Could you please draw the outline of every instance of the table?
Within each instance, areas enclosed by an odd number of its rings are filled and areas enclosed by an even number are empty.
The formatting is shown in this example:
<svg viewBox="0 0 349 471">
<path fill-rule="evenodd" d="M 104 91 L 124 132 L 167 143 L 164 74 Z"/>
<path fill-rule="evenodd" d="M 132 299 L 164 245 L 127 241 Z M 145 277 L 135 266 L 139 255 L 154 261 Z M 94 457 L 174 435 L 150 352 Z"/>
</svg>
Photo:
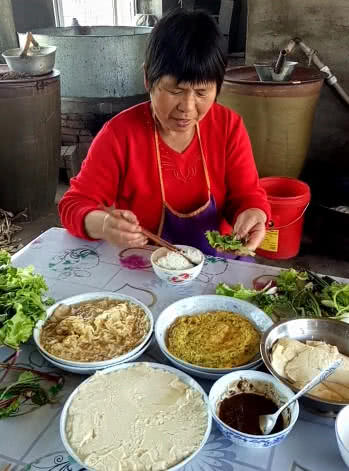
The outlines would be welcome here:
<svg viewBox="0 0 349 471">
<path fill-rule="evenodd" d="M 107 290 L 126 294 L 136 297 L 150 307 L 155 319 L 166 306 L 177 300 L 188 296 L 213 293 L 217 282 L 242 283 L 250 287 L 252 279 L 261 274 L 276 274 L 280 269 L 256 264 L 211 257 L 207 257 L 204 268 L 198 279 L 186 286 L 168 286 L 153 274 L 149 259 L 152 248 L 123 250 L 119 253 L 105 242 L 88 242 L 72 237 L 64 229 L 52 228 L 41 235 L 13 257 L 13 263 L 17 266 L 34 265 L 36 270 L 44 276 L 49 287 L 49 294 L 57 300 L 86 292 Z M 252 449 L 237 447 L 223 437 L 214 426 L 208 442 L 194 460 L 184 467 L 182 471 L 343 471 L 347 469 L 341 459 L 336 442 L 333 418 L 320 417 L 301 408 L 300 417 L 292 432 L 281 445 L 268 449 Z M 44 406 L 28 414 L 0 421 L 0 470 L 6 464 L 12 464 L 11 471 L 82 471 L 81 467 L 71 460 L 65 451 L 59 436 L 59 420 L 62 407 L 69 394 L 84 380 L 84 376 L 65 374 L 66 382 L 57 404 Z M 40 356 L 33 343 L 29 342 L 22 349 L 19 362 L 43 371 L 52 371 L 52 367 Z M 140 360 L 162 362 L 167 362 L 154 342 L 152 346 Z M 208 392 L 213 383 L 196 378 Z M 9 356 L 9 350 L 0 349 L 0 361 Z"/>
</svg>

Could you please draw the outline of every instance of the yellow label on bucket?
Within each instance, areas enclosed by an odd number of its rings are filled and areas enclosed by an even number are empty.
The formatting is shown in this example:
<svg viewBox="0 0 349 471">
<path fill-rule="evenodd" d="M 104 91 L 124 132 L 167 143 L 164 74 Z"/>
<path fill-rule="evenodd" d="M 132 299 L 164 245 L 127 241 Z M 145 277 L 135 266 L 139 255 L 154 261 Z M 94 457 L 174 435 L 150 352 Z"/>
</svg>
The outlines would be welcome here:
<svg viewBox="0 0 349 471">
<path fill-rule="evenodd" d="M 261 249 L 272 252 L 277 252 L 278 250 L 278 245 L 279 231 L 277 230 L 267 230 L 266 235 L 262 243 L 259 247 Z"/>
</svg>

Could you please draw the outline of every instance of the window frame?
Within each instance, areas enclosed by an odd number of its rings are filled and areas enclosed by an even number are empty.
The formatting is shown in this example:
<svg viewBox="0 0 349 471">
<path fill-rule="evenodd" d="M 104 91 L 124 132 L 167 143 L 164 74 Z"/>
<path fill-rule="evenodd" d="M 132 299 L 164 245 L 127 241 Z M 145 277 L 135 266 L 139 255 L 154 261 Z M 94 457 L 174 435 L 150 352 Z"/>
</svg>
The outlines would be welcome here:
<svg viewBox="0 0 349 471">
<path fill-rule="evenodd" d="M 64 27 L 64 16 L 62 0 L 52 0 L 56 27 Z M 113 20 L 113 26 L 118 26 L 118 17 L 117 12 L 118 8 L 117 4 L 118 0 L 112 0 Z M 132 16 L 134 17 L 136 14 L 136 0 L 129 0 L 129 5 L 131 6 Z M 124 0 L 120 0 L 123 1 L 124 3 Z"/>
</svg>

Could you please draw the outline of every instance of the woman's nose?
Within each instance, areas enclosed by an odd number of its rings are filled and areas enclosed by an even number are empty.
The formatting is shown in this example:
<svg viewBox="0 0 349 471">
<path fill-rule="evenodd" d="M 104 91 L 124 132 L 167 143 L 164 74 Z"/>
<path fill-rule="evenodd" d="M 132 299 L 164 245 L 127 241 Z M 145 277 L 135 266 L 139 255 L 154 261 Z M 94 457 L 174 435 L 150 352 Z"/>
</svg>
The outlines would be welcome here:
<svg viewBox="0 0 349 471">
<path fill-rule="evenodd" d="M 195 97 L 191 94 L 184 94 L 181 98 L 181 99 L 178 105 L 178 110 L 184 113 L 188 114 L 192 111 L 195 110 L 196 105 L 195 102 Z"/>
</svg>

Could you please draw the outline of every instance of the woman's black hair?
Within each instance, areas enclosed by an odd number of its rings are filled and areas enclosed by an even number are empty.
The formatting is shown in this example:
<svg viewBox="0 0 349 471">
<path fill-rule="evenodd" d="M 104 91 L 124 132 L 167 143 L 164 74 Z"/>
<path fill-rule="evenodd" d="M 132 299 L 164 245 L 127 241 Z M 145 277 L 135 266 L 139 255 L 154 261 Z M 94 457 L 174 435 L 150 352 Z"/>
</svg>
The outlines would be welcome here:
<svg viewBox="0 0 349 471">
<path fill-rule="evenodd" d="M 145 56 L 145 75 L 151 89 L 163 75 L 170 75 L 176 78 L 178 82 L 188 82 L 192 84 L 215 82 L 217 86 L 217 95 L 222 87 L 226 63 L 221 47 L 222 36 L 214 19 L 205 12 L 201 11 L 188 11 L 177 9 L 165 15 L 156 25 L 151 33 Z"/>
</svg>

